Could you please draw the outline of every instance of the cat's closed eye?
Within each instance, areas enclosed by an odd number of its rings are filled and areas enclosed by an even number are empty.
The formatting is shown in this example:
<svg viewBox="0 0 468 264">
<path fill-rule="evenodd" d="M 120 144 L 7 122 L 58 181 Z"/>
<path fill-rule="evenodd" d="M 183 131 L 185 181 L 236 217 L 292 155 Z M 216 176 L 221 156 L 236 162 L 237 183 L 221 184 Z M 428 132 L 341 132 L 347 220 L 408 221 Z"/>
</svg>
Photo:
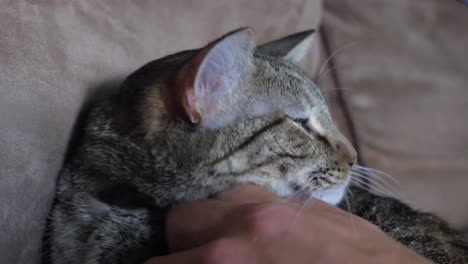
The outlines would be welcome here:
<svg viewBox="0 0 468 264">
<path fill-rule="evenodd" d="M 292 120 L 299 125 L 307 132 L 316 139 L 320 141 L 327 142 L 326 138 L 319 134 L 313 127 L 309 121 L 310 121 L 309 118 L 293 118 Z"/>
<path fill-rule="evenodd" d="M 309 122 L 309 118 L 296 118 L 292 119 L 292 120 L 302 127 L 308 132 L 312 132 L 312 130 L 308 123 Z"/>
</svg>

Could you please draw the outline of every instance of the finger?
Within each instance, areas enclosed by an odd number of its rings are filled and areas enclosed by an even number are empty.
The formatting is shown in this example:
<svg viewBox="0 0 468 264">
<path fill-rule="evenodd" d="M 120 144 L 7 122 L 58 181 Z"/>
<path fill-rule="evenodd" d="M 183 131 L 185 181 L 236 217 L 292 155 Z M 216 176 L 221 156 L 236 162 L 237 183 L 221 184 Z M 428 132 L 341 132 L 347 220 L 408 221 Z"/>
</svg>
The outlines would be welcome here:
<svg viewBox="0 0 468 264">
<path fill-rule="evenodd" d="M 335 205 L 330 204 L 322 200 L 315 198 L 314 197 L 313 202 L 314 203 L 311 202 L 306 208 L 310 211 L 314 211 L 328 214 L 339 215 L 341 216 L 347 214 L 347 212 L 341 209 Z"/>
<path fill-rule="evenodd" d="M 194 250 L 180 252 L 165 256 L 152 258 L 145 262 L 144 264 L 187 264 L 191 263 L 195 264 L 199 264 L 204 263 L 199 260 L 200 259 L 198 251 L 198 249 L 192 249 Z"/>
<path fill-rule="evenodd" d="M 225 220 L 236 213 L 243 214 L 240 212 L 249 208 L 243 207 L 237 208 L 239 204 L 246 203 L 265 202 L 278 201 L 280 198 L 271 192 L 257 186 L 250 185 L 235 188 L 223 193 L 218 196 L 220 200 L 209 200 L 192 202 L 180 205 L 170 210 L 166 218 L 167 222 L 166 227 L 168 245 L 171 251 L 178 251 L 195 247 L 219 238 L 229 232 L 232 228 L 232 222 Z"/>
<path fill-rule="evenodd" d="M 316 210 L 335 210 L 333 209 L 337 207 L 335 206 L 330 204 L 318 198 L 312 197 L 311 197 L 306 200 L 307 205 L 307 209 Z"/>
<path fill-rule="evenodd" d="M 224 201 L 210 200 L 206 200 L 204 201 L 198 201 L 182 204 L 170 210 L 166 219 L 166 229 L 168 244 L 171 251 L 178 251 L 198 246 L 213 240 L 217 238 L 219 228 L 223 223 L 224 218 L 229 212 L 233 205 Z"/>
<path fill-rule="evenodd" d="M 226 201 L 237 203 L 251 203 L 268 202 L 272 202 L 280 200 L 281 198 L 272 192 L 264 188 L 254 185 L 246 185 L 242 186 L 238 186 L 221 193 L 217 195 L 217 198 L 221 200 Z"/>
<path fill-rule="evenodd" d="M 348 226 L 351 220 L 354 224 L 360 219 L 356 219 L 357 217 L 335 206 L 325 202 L 316 198 L 312 198 L 301 204 L 299 210 L 302 212 L 303 219 L 307 219 L 306 222 L 311 223 L 317 223 L 326 222 L 332 224 L 343 223 L 343 226 Z"/>
<path fill-rule="evenodd" d="M 240 263 L 249 264 L 255 262 L 255 251 L 249 242 L 241 238 L 229 238 L 227 239 L 217 240 L 201 246 L 184 251 L 164 256 L 153 258 L 145 262 L 144 264 L 196 264 L 208 263 L 231 264 L 236 264 Z"/>
</svg>

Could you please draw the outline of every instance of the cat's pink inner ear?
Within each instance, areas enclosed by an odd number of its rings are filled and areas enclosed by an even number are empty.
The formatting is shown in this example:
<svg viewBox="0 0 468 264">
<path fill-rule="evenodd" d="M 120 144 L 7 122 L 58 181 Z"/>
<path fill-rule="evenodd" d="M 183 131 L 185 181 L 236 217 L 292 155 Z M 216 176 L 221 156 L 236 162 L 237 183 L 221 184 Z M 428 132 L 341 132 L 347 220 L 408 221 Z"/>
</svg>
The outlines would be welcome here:
<svg viewBox="0 0 468 264">
<path fill-rule="evenodd" d="M 232 36 L 228 36 L 211 47 L 200 67 L 196 81 L 196 91 L 204 96 L 216 96 L 219 92 L 223 94 L 228 93 L 235 89 L 240 80 L 240 75 L 244 74 L 244 68 L 247 63 L 248 56 L 246 48 L 247 44 L 245 42 L 249 41 L 248 36 L 245 34 L 238 33 Z"/>
<path fill-rule="evenodd" d="M 241 83 L 247 78 L 252 70 L 251 68 L 254 44 L 250 31 L 246 30 L 240 30 L 229 34 L 215 41 L 199 51 L 190 62 L 183 66 L 179 73 L 179 77 L 184 79 L 183 105 L 185 111 L 192 123 L 201 123 L 212 128 L 220 125 L 215 123 L 234 118 L 228 113 L 226 108 L 230 101 L 230 97 L 234 91 L 241 87 Z"/>
<path fill-rule="evenodd" d="M 192 123 L 197 124 L 199 123 L 201 118 L 198 110 L 196 107 L 196 99 L 194 94 L 192 93 L 187 93 L 186 97 L 187 103 L 187 110 L 189 118 Z M 190 89 L 190 91 L 193 91 L 193 89 Z"/>
<path fill-rule="evenodd" d="M 197 62 L 194 60 L 182 66 L 178 71 L 175 77 L 175 90 L 174 99 L 176 103 L 176 109 L 182 109 L 184 113 L 192 123 L 196 124 L 200 122 L 200 114 L 197 108 L 197 104 L 196 99 L 194 92 L 194 81 L 196 77 L 196 70 L 195 70 L 198 66 L 193 63 Z"/>
<path fill-rule="evenodd" d="M 253 46 L 250 32 L 246 30 L 242 30 L 230 34 L 219 40 L 213 43 L 207 47 L 208 51 L 201 64 L 195 82 L 195 92 L 197 96 L 206 100 L 217 96 L 227 95 L 237 88 L 238 88 L 241 81 L 241 76 L 247 74 L 246 69 L 250 62 L 251 52 Z"/>
</svg>

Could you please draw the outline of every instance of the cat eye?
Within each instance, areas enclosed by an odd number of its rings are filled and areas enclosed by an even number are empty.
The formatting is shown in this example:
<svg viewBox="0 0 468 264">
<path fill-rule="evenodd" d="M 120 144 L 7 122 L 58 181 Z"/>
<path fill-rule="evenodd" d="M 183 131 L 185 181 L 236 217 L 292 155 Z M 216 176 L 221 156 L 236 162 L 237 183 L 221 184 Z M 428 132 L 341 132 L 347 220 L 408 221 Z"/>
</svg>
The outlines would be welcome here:
<svg viewBox="0 0 468 264">
<path fill-rule="evenodd" d="M 309 123 L 309 118 L 294 118 L 296 119 L 291 119 L 298 124 L 307 132 L 318 140 L 325 142 L 327 142 L 327 140 L 322 136 L 317 133 Z"/>
<path fill-rule="evenodd" d="M 312 131 L 309 125 L 308 126 L 309 119 L 307 118 L 296 118 L 294 119 L 293 120 L 293 121 L 302 126 L 306 131 L 310 133 Z"/>
</svg>

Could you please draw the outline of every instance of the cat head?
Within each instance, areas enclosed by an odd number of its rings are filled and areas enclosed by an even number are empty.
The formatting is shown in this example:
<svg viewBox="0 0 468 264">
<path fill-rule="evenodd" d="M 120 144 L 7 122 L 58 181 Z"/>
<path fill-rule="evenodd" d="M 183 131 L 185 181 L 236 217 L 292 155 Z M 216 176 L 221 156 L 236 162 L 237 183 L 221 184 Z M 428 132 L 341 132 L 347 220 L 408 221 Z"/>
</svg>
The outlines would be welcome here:
<svg viewBox="0 0 468 264">
<path fill-rule="evenodd" d="M 256 46 L 251 29 L 244 28 L 229 33 L 199 49 L 181 52 L 149 63 L 130 76 L 124 84 L 122 95 L 139 99 L 133 102 L 141 119 L 141 125 L 146 142 L 154 152 L 165 153 L 175 160 L 180 177 L 187 177 L 184 190 L 179 190 L 179 199 L 190 199 L 204 196 L 236 184 L 253 183 L 266 187 L 284 197 L 297 194 L 314 196 L 334 204 L 341 200 L 350 177 L 350 169 L 356 161 L 356 153 L 353 147 L 334 125 L 325 101 L 319 89 L 298 66 L 316 40 L 314 31 L 304 31 L 260 46 Z"/>
</svg>

